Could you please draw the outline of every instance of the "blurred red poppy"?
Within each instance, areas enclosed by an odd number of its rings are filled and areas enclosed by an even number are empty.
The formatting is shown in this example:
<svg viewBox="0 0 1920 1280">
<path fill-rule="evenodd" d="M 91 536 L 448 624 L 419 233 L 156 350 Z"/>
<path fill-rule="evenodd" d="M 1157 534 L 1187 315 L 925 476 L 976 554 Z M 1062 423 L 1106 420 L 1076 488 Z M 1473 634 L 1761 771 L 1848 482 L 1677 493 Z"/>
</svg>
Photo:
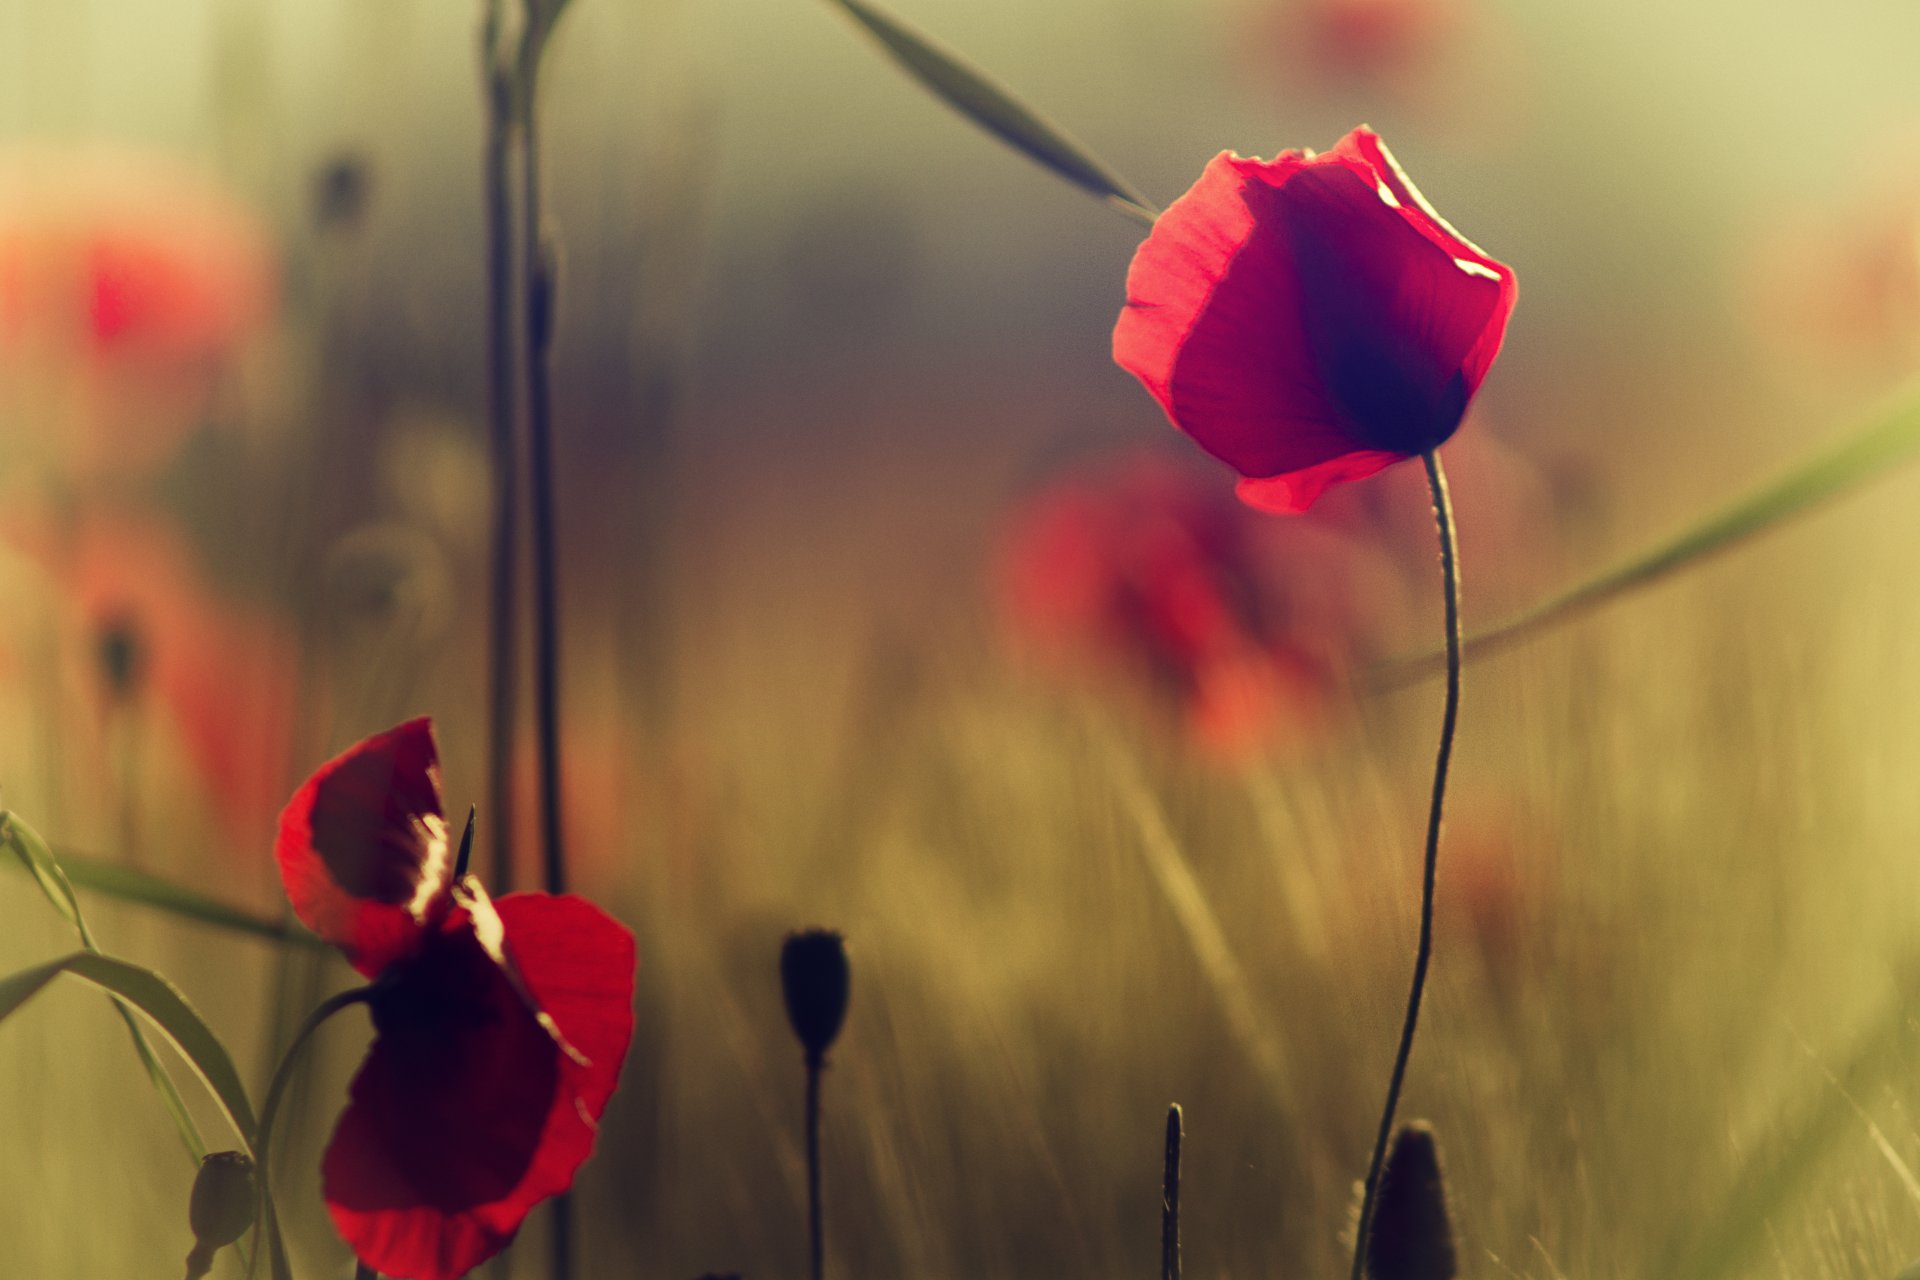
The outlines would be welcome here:
<svg viewBox="0 0 1920 1280">
<path fill-rule="evenodd" d="M 138 467 L 162 461 L 204 416 L 216 373 L 268 316 L 274 290 L 271 251 L 260 221 L 202 174 L 157 156 L 103 149 L 15 147 L 0 154 L 0 402 L 19 400 L 24 420 L 48 424 L 46 442 L 66 464 L 84 471 Z"/>
<path fill-rule="evenodd" d="M 374 983 L 370 1005 L 377 1036 L 350 1087 L 350 1098 L 322 1160 L 323 1194 L 337 1228 L 361 1260 L 383 1274 L 415 1280 L 454 1280 L 507 1246 L 534 1205 L 567 1189 L 589 1153 L 632 1037 L 635 952 L 629 931 L 582 898 L 518 893 L 493 903 L 473 876 L 455 878 L 430 721 L 419 718 L 359 743 L 317 771 L 296 793 L 282 815 L 276 855 L 289 899 L 302 922 L 336 946 Z"/>
<path fill-rule="evenodd" d="M 1920 143 L 1908 138 L 1876 147 L 1874 180 L 1839 200 L 1829 195 L 1819 204 L 1799 211 L 1772 211 L 1749 251 L 1740 309 L 1769 348 L 1768 369 L 1885 376 L 1908 374 L 1920 365 L 1920 176 Z"/>
<path fill-rule="evenodd" d="M 288 625 L 270 612 L 229 599 L 207 580 L 193 548 L 177 525 L 152 510 L 93 511 L 73 522 L 12 512 L 0 535 L 44 568 L 72 632 L 68 650 L 86 659 L 85 686 L 100 706 L 154 707 L 197 774 L 233 848 L 256 847 L 267 835 L 285 793 L 298 681 L 296 644 Z"/>
<path fill-rule="evenodd" d="M 1014 638 L 1046 659 L 1122 669 L 1170 697 L 1194 743 L 1214 754 L 1232 757 L 1258 747 L 1311 738 L 1327 725 L 1346 665 L 1365 652 L 1377 609 L 1393 594 L 1392 569 L 1373 551 L 1321 525 L 1279 525 L 1260 520 L 1202 477 L 1155 457 L 1141 456 L 1072 476 L 1041 493 L 1011 521 L 1001 552 L 998 582 L 1003 611 Z"/>
<path fill-rule="evenodd" d="M 1210 162 L 1195 186 L 1163 213 L 1131 262 L 1127 301 L 1114 331 L 1114 359 L 1140 379 L 1178 428 L 1242 475 L 1238 493 L 1250 505 L 1276 512 L 1303 512 L 1331 484 L 1363 477 L 1442 443 L 1454 432 L 1500 347 L 1517 292 L 1514 273 L 1457 234 L 1415 189 L 1377 136 L 1363 127 L 1351 131 L 1329 153 L 1287 152 L 1271 163 L 1223 153 Z"/>
</svg>

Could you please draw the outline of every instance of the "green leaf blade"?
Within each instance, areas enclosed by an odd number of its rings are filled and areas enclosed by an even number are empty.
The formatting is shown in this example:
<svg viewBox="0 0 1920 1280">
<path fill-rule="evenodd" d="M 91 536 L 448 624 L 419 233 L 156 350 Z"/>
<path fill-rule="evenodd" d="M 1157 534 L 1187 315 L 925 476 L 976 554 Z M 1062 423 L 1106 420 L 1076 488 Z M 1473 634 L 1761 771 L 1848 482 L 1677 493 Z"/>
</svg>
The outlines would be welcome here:
<svg viewBox="0 0 1920 1280">
<path fill-rule="evenodd" d="M 1485 657 L 1755 537 L 1920 457 L 1920 387 L 1912 387 L 1875 413 L 1859 428 L 1791 469 L 1759 485 L 1667 539 L 1559 593 L 1509 621 L 1468 635 L 1464 651 L 1466 659 Z M 1436 651 L 1387 663 L 1373 673 L 1372 683 L 1379 688 L 1399 687 L 1440 674 L 1442 656 Z"/>
<path fill-rule="evenodd" d="M 140 1012 L 169 1038 L 187 1063 L 197 1072 L 251 1154 L 257 1122 L 238 1072 L 222 1042 L 177 989 L 162 976 L 148 968 L 84 950 L 0 979 L 0 1020 L 8 1017 L 63 973 L 88 981 Z"/>
<path fill-rule="evenodd" d="M 897 63 L 929 90 L 974 123 L 1064 179 L 1106 201 L 1121 212 L 1150 226 L 1156 217 L 1156 206 L 1115 170 L 999 82 L 952 51 L 864 0 L 833 0 L 861 25 Z"/>
</svg>

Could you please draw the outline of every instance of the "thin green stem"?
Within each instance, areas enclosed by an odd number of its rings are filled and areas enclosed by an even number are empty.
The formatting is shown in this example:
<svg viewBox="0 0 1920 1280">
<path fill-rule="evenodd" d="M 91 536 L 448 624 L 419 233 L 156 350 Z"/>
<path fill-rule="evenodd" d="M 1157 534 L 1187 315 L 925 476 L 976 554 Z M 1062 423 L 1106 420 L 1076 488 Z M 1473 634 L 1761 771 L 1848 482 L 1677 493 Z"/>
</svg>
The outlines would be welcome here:
<svg viewBox="0 0 1920 1280">
<path fill-rule="evenodd" d="M 824 1238 L 820 1141 L 820 1087 L 823 1063 L 819 1057 L 809 1054 L 806 1065 L 805 1128 L 809 1217 L 809 1256 L 811 1280 L 824 1280 Z"/>
<path fill-rule="evenodd" d="M 1454 515 L 1444 470 L 1436 452 L 1430 449 L 1423 454 L 1437 526 L 1445 601 L 1446 660 L 1446 698 L 1434 773 L 1424 849 L 1421 913 L 1416 956 L 1403 1025 L 1366 1180 L 1355 1240 L 1351 1280 L 1362 1280 L 1376 1195 L 1395 1120 L 1395 1115 L 1414 1041 L 1431 956 L 1435 889 L 1441 823 L 1460 700 L 1462 632 L 1459 602 L 1459 580 Z"/>
<path fill-rule="evenodd" d="M 256 1216 L 252 1261 L 247 1270 L 248 1280 L 252 1280 L 260 1255 L 268 1250 L 261 1248 L 263 1227 L 268 1238 L 265 1242 L 269 1248 L 278 1250 L 272 1239 L 277 1235 L 277 1225 L 273 1221 L 270 1139 L 277 1112 L 294 1072 L 294 1068 L 306 1043 L 322 1024 L 344 1009 L 371 1001 L 372 986 L 361 986 L 339 993 L 324 1001 L 311 1012 L 295 1033 L 275 1070 L 262 1104 L 257 1129 L 252 1142 L 257 1178 L 260 1209 Z"/>
</svg>

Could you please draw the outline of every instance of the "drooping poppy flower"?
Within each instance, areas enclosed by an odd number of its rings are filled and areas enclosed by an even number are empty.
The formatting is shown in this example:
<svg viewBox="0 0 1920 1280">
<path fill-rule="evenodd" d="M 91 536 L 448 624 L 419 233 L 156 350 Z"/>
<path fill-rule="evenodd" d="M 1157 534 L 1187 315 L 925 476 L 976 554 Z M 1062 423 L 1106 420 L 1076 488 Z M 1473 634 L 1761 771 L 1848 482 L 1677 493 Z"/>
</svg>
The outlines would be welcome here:
<svg viewBox="0 0 1920 1280">
<path fill-rule="evenodd" d="M 39 445 L 61 465 L 85 473 L 134 469 L 162 462 L 206 414 L 217 375 L 270 315 L 274 291 L 272 255 L 262 221 L 208 177 L 174 160 L 135 151 L 45 146 L 14 146 L 0 152 L 0 409 L 13 403 L 21 419 L 47 426 Z"/>
<path fill-rule="evenodd" d="M 567 1189 L 593 1146 L 597 1123 L 615 1087 L 633 1030 L 634 946 L 629 931 L 582 898 L 522 892 L 492 902 L 474 877 L 455 878 L 430 721 L 420 718 L 363 741 L 324 766 L 301 787 L 283 813 L 276 854 L 288 896 L 299 918 L 375 981 L 370 1006 L 377 1035 L 350 1088 L 350 1098 L 322 1159 L 323 1191 L 333 1222 L 361 1260 L 386 1275 L 414 1280 L 454 1280 L 507 1246 L 534 1205 Z"/>
<path fill-rule="evenodd" d="M 1460 236 L 1425 202 L 1374 133 L 1356 128 L 1327 153 L 1286 152 L 1270 163 L 1223 153 L 1210 162 L 1195 186 L 1163 213 L 1133 259 L 1127 282 L 1128 299 L 1114 331 L 1114 359 L 1139 378 L 1181 431 L 1240 473 L 1239 495 L 1252 506 L 1276 512 L 1303 512 L 1330 484 L 1358 479 L 1437 446 L 1453 434 L 1499 349 L 1517 293 L 1514 273 Z"/>
<path fill-rule="evenodd" d="M 1368 652 L 1379 613 L 1395 593 L 1394 569 L 1377 551 L 1318 522 L 1280 525 L 1260 519 L 1204 478 L 1155 456 L 1140 456 L 1074 474 L 1036 495 L 1010 522 L 997 563 L 999 600 L 1013 640 L 1052 666 L 1118 671 L 1165 695 L 1194 743 L 1215 756 L 1238 757 L 1255 748 L 1310 740 L 1326 727 L 1334 711 L 1335 694 L 1351 662 Z"/>
</svg>

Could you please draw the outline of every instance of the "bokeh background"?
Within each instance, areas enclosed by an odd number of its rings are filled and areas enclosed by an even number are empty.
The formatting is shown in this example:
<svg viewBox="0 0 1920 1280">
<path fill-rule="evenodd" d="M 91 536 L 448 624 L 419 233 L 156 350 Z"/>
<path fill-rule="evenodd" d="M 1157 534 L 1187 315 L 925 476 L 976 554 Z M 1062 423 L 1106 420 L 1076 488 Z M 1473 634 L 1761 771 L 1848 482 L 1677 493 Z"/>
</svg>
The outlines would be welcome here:
<svg viewBox="0 0 1920 1280">
<path fill-rule="evenodd" d="M 1113 1276 L 1152 1266 L 1162 1108 L 1188 1108 L 1187 1260 L 1194 1275 L 1337 1274 L 1404 991 L 1436 688 L 1373 689 L 1370 664 L 1437 643 L 1439 599 L 1421 477 L 1400 467 L 1284 529 L 1218 508 L 1228 477 L 1187 450 L 1106 350 L 1138 228 L 978 134 L 887 64 L 834 6 L 814 0 L 576 0 L 555 41 L 540 108 L 563 289 L 557 357 L 568 820 L 580 884 L 635 928 L 642 957 L 639 1036 L 579 1195 L 589 1276 L 795 1275 L 805 1259 L 799 1056 L 780 1015 L 774 961 L 787 928 L 840 926 L 854 952 L 854 1010 L 828 1082 L 829 1254 L 843 1276 Z M 476 7 L 403 0 L 0 0 L 0 798 L 65 850 L 175 878 L 267 917 L 281 910 L 269 850 L 277 806 L 318 761 L 407 715 L 435 716 L 451 806 L 482 800 L 487 517 Z M 1891 1275 L 1920 1252 L 1911 978 L 1920 955 L 1920 696 L 1910 474 L 1471 670 L 1442 881 L 1440 957 L 1403 1112 L 1438 1126 L 1469 1276 Z M 1486 625 L 1675 527 L 1836 434 L 1920 364 L 1920 10 L 1889 0 L 1793 6 L 1456 0 L 899 0 L 895 10 L 992 69 L 1163 202 L 1224 147 L 1266 156 L 1371 122 L 1450 221 L 1519 271 L 1522 298 L 1504 354 L 1454 445 L 1470 626 Z M 0 1259 L 14 1276 L 136 1276 L 178 1267 L 191 1170 L 104 1001 L 58 986 L 0 1026 Z M 258 1090 L 292 1021 L 350 975 L 341 963 L 87 897 L 103 945 L 170 974 L 215 1024 Z M 351 1272 L 317 1204 L 316 1158 L 367 1030 L 349 1017 L 327 1030 L 281 1175 L 303 1275 Z M 1128 539 L 1145 522 L 1237 601 L 1229 655 L 1177 648 L 1139 618 L 1163 565 Z M 25 876 L 0 875 L 0 965 L 21 968 L 73 945 Z M 544 1275 L 536 1214 L 510 1274 Z"/>
</svg>

